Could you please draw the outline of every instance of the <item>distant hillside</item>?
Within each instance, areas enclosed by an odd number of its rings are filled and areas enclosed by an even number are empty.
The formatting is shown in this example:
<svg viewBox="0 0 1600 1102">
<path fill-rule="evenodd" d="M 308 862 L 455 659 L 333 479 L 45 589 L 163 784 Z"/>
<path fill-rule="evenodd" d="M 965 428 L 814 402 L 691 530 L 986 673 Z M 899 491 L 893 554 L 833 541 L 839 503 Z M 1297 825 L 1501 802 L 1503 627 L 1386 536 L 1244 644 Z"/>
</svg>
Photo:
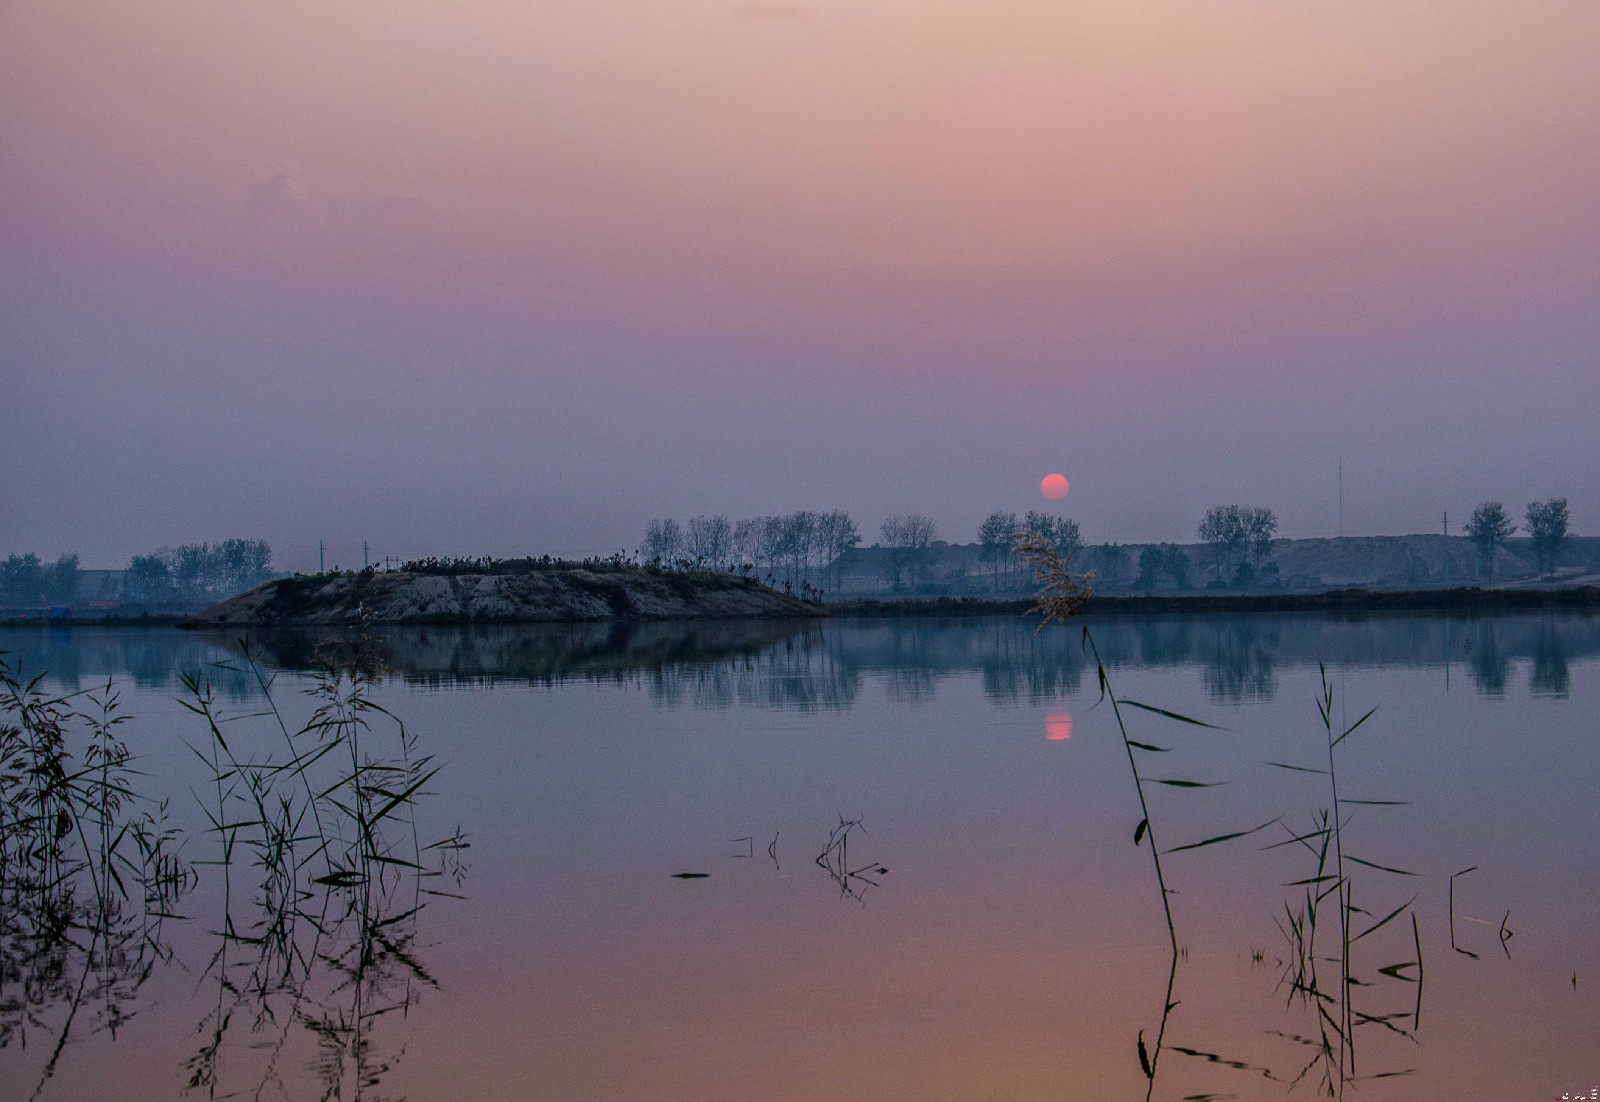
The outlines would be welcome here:
<svg viewBox="0 0 1600 1102">
<path fill-rule="evenodd" d="M 709 571 L 672 572 L 639 567 L 564 567 L 500 574 L 384 572 L 368 571 L 278 579 L 223 602 L 186 621 L 184 626 L 259 625 L 330 625 L 354 623 L 367 616 L 375 623 L 514 623 L 527 622 L 825 616 L 818 607 L 744 577 Z"/>
<path fill-rule="evenodd" d="M 1218 583 L 1212 548 L 1202 544 L 1176 545 L 1189 561 L 1189 587 L 1181 590 L 1172 574 L 1164 572 L 1150 592 L 1315 592 L 1332 588 L 1413 589 L 1469 585 L 1499 587 L 1600 585 L 1600 537 L 1572 538 L 1564 549 L 1552 578 L 1540 577 L 1530 540 L 1513 539 L 1495 555 L 1492 578 L 1478 561 L 1474 546 L 1465 537 L 1450 537 L 1448 579 L 1445 570 L 1445 540 L 1440 534 L 1288 540 L 1275 540 L 1252 584 L 1240 585 L 1232 577 Z M 901 552 L 876 546 L 851 550 L 827 567 L 820 580 L 830 597 L 940 595 L 1024 594 L 1033 591 L 1031 580 L 1017 562 L 987 560 L 978 544 L 950 545 L 939 543 L 928 549 L 920 562 Z M 1138 582 L 1138 558 L 1148 544 L 1120 544 L 1125 557 L 1120 574 L 1099 546 L 1086 547 L 1074 558 L 1074 569 L 1095 571 L 1094 589 L 1105 594 L 1146 592 Z M 897 591 L 892 582 L 898 572 L 901 584 Z"/>
</svg>

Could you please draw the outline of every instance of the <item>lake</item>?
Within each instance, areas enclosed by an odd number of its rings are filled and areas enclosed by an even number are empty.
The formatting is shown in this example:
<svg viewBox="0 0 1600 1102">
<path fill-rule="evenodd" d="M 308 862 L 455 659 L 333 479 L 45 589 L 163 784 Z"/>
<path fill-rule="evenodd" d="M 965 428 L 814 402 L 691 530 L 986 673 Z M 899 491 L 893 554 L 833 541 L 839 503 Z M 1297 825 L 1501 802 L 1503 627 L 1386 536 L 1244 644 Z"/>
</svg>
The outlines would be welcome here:
<svg viewBox="0 0 1600 1102">
<path fill-rule="evenodd" d="M 1370 1099 L 1559 1098 L 1600 1084 L 1600 616 L 1545 614 L 1103 618 L 1066 626 L 997 618 L 377 629 L 369 649 L 384 668 L 352 699 L 316 675 L 329 634 L 283 631 L 252 638 L 253 668 L 232 638 L 156 628 L 0 629 L 0 651 L 84 712 L 114 684 L 139 799 L 119 812 L 179 862 L 141 888 L 128 833 L 117 883 L 78 869 L 73 891 L 36 883 L 0 899 L 0 1094 L 18 1098 L 326 1097 L 699 1099 L 1262 1098 L 1353 1092 Z M 94 817 L 81 810 L 43 822 L 49 844 L 96 850 Z M 89 730 L 73 719 L 65 734 L 79 766 Z M 211 702 L 188 710 L 185 673 Z M 329 742 L 344 715 L 360 744 Z M 300 733 L 321 704 L 325 725 Z"/>
</svg>

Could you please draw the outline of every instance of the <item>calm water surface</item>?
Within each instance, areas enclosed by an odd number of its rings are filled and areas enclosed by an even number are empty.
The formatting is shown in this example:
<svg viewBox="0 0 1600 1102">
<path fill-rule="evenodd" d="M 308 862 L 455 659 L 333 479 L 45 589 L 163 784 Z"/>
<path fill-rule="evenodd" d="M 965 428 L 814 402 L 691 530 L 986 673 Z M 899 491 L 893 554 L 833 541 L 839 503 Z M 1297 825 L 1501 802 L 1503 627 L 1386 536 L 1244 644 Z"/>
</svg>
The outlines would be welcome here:
<svg viewBox="0 0 1600 1102">
<path fill-rule="evenodd" d="M 415 814 L 423 844 L 460 826 L 472 842 L 463 879 L 387 930 L 408 932 L 376 976 L 297 933 L 307 982 L 288 993 L 262 980 L 261 949 L 239 934 L 255 900 L 247 871 L 206 865 L 138 963 L 109 987 L 97 981 L 116 964 L 69 947 L 38 960 L 9 942 L 0 983 L 0 1093 L 7 1097 L 842 1098 L 1281 1098 L 1327 1089 L 1318 1049 L 1341 972 L 1325 960 L 1318 998 L 1295 992 L 1292 923 L 1318 870 L 1307 845 L 1279 845 L 1329 806 L 1328 746 L 1315 704 L 1325 663 L 1337 723 L 1378 711 L 1337 749 L 1339 794 L 1346 804 L 1342 841 L 1351 880 L 1352 938 L 1411 900 L 1411 907 L 1349 948 L 1354 1038 L 1343 1089 L 1367 1098 L 1546 1099 L 1600 1084 L 1600 619 L 1574 615 L 1112 619 L 1090 624 L 1115 693 L 1215 724 L 1208 729 L 1125 708 L 1146 778 L 1153 829 L 1163 850 L 1263 825 L 1257 833 L 1163 857 L 1180 954 L 1174 974 L 1166 925 L 1127 755 L 1078 630 L 1003 620 L 385 630 L 377 641 L 389 670 L 375 695 L 443 765 Z M 169 630 L 0 630 L 0 646 L 62 691 L 120 682 L 145 796 L 165 799 L 191 862 L 219 856 L 204 815 L 203 724 L 179 705 L 180 673 L 204 669 L 229 714 L 259 713 L 264 700 L 247 673 L 225 668 L 234 640 Z M 281 706 L 302 722 L 317 635 L 288 633 L 258 639 Z M 227 726 L 231 740 L 266 755 L 282 736 L 259 715 Z"/>
</svg>

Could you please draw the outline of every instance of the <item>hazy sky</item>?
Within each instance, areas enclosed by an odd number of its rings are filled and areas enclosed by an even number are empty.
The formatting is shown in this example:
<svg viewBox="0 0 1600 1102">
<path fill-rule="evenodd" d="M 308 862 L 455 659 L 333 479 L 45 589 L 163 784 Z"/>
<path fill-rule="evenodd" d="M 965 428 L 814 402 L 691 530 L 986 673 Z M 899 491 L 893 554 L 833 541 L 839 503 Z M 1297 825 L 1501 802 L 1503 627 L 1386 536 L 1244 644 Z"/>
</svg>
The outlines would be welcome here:
<svg viewBox="0 0 1600 1102">
<path fill-rule="evenodd" d="M 1579 532 L 1600 531 L 1600 9 L 1590 0 L 1551 3 L 1058 0 L 580 0 L 0 1 L 0 550 L 80 551 L 86 566 L 121 566 L 131 552 L 191 540 L 262 535 L 289 569 L 315 566 L 318 537 L 343 565 L 382 554 L 604 552 L 636 545 L 650 516 L 845 507 L 872 535 L 887 512 L 927 512 L 947 539 L 969 541 L 988 510 L 1043 507 L 1038 478 L 1060 470 L 1073 484 L 1061 505 L 1091 541 L 1188 538 L 1206 504 L 1273 505 L 1288 536 L 1335 532 L 1337 456 L 1344 454 L 1347 533 L 1432 531 L 1482 500 L 1568 496 Z"/>
</svg>

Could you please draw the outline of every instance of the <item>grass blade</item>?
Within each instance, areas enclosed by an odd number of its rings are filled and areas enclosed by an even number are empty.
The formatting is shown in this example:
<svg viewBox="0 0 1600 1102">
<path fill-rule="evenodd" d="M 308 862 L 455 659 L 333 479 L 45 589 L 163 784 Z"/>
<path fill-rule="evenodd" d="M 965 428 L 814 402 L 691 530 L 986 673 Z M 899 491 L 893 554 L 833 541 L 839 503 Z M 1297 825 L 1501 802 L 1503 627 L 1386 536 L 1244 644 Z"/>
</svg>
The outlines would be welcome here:
<svg viewBox="0 0 1600 1102">
<path fill-rule="evenodd" d="M 1124 698 L 1118 698 L 1116 703 L 1150 712 L 1180 722 L 1214 730 L 1224 730 L 1224 728 L 1187 716 L 1161 708 Z"/>
</svg>

